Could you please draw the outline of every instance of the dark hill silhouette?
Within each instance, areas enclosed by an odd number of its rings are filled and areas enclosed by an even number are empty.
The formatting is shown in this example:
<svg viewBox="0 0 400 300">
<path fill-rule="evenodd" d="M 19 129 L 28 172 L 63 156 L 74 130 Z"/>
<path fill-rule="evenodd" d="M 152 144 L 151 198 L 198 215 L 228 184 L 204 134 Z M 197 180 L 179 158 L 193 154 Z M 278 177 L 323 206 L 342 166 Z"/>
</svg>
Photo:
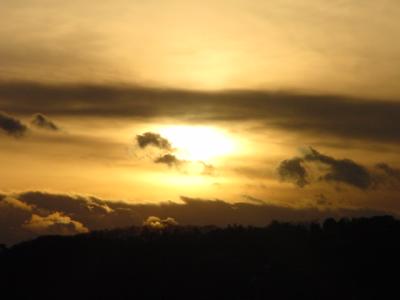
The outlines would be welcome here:
<svg viewBox="0 0 400 300">
<path fill-rule="evenodd" d="M 1 299 L 184 299 L 188 300 L 207 299 L 365 299 L 388 299 L 398 296 L 398 273 L 400 269 L 400 221 L 388 216 L 380 217 L 336 220 L 328 219 L 322 224 L 292 224 L 275 222 L 265 228 L 230 226 L 226 228 L 208 227 L 189 227 L 171 226 L 161 230 L 144 227 L 135 227 L 117 230 L 99 231 L 73 236 L 45 236 L 7 248 L 1 247 L 0 255 Z"/>
</svg>

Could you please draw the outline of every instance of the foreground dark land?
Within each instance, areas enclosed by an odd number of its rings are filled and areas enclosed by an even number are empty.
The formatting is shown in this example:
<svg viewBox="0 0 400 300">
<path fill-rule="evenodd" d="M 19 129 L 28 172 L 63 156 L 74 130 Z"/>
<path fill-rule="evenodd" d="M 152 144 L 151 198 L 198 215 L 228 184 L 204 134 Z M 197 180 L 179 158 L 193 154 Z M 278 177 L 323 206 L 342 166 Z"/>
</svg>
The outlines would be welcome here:
<svg viewBox="0 0 400 300">
<path fill-rule="evenodd" d="M 223 229 L 211 227 L 171 227 L 161 230 L 146 228 L 133 228 L 95 232 L 71 237 L 53 236 L 43 237 L 2 250 L 0 257 L 1 299 L 222 299 L 388 299 L 398 296 L 398 278 L 400 270 L 400 222 L 391 217 L 381 217 L 334 221 L 328 218 L 321 226 L 317 224 L 301 225 L 281 223 L 274 223 L 265 228 L 258 228 L 234 226 Z"/>
</svg>

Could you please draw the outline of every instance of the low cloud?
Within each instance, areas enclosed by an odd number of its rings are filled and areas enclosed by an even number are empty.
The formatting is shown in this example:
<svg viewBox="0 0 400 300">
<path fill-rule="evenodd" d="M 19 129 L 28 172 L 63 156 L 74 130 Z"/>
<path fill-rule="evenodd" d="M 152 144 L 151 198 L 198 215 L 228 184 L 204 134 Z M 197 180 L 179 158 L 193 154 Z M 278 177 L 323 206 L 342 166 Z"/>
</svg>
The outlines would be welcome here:
<svg viewBox="0 0 400 300">
<path fill-rule="evenodd" d="M 0 201 L 0 244 L 4 243 L 11 244 L 34 237 L 35 235 L 23 228 L 23 224 L 32 217 L 32 208 L 28 204 L 18 200 L 13 197 L 9 196 L 4 196 Z"/>
<path fill-rule="evenodd" d="M 312 221 L 323 220 L 329 217 L 351 217 L 381 215 L 388 213 L 369 209 L 356 209 L 313 206 L 300 208 L 273 205 L 261 200 L 232 203 L 217 199 L 205 199 L 186 197 L 181 197 L 181 202 L 162 202 L 158 204 L 139 204 L 99 199 L 94 197 L 75 195 L 50 194 L 43 192 L 27 192 L 18 194 L 0 195 L 0 243 L 11 244 L 36 237 L 43 234 L 71 234 L 84 232 L 91 230 L 107 229 L 121 227 L 146 225 L 156 227 L 175 225 L 178 219 L 180 225 L 208 225 L 225 226 L 231 224 L 237 224 L 261 226 L 267 225 L 274 220 L 295 222 L 300 221 Z"/>
<path fill-rule="evenodd" d="M 167 227 L 176 226 L 178 225 L 178 223 L 175 219 L 170 217 L 163 219 L 154 216 L 150 216 L 143 222 L 143 226 L 152 228 L 157 229 L 163 229 Z"/>
<path fill-rule="evenodd" d="M 40 113 L 34 115 L 32 121 L 31 119 L 31 124 L 36 127 L 42 129 L 53 131 L 59 131 L 60 129 L 56 124 L 47 117 L 42 114 L 38 114 Z"/>
<path fill-rule="evenodd" d="M 79 222 L 73 220 L 68 216 L 66 216 L 59 212 L 55 212 L 47 216 L 42 217 L 42 216 L 34 214 L 31 216 L 30 220 L 23 224 L 23 228 L 27 229 L 37 234 L 46 234 L 69 235 L 79 233 L 85 233 L 89 230 Z"/>
<path fill-rule="evenodd" d="M 6 134 L 10 136 L 17 137 L 22 137 L 27 132 L 28 128 L 19 120 L 5 113 L 0 111 L 0 130 L 4 132 Z"/>
</svg>

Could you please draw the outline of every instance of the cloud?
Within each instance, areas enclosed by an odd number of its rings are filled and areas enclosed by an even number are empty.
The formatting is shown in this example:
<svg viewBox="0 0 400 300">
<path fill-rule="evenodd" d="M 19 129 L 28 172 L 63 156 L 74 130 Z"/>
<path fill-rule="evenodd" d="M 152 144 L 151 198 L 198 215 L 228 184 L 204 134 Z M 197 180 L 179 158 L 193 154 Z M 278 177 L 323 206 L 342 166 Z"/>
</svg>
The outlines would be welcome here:
<svg viewBox="0 0 400 300">
<path fill-rule="evenodd" d="M 275 220 L 282 221 L 299 221 L 322 220 L 328 217 L 348 217 L 380 215 L 388 213 L 364 208 L 357 209 L 325 207 L 321 210 L 316 206 L 299 208 L 274 205 L 261 200 L 251 203 L 247 200 L 242 203 L 231 203 L 217 199 L 204 199 L 188 197 L 181 197 L 182 202 L 162 202 L 157 204 L 131 203 L 107 200 L 81 195 L 53 194 L 35 191 L 16 194 L 4 195 L 0 196 L 0 243 L 12 244 L 24 240 L 33 238 L 41 234 L 70 234 L 94 230 L 143 225 L 143 219 L 146 224 L 158 226 L 175 225 L 177 219 L 181 225 L 210 225 L 225 226 L 229 224 L 236 224 L 264 226 Z"/>
<path fill-rule="evenodd" d="M 292 181 L 296 183 L 299 187 L 303 187 L 310 183 L 307 179 L 307 172 L 305 168 L 302 163 L 305 161 L 301 158 L 292 158 L 294 159 L 285 160 L 281 162 L 278 168 L 278 173 L 281 179 L 285 181 Z"/>
<path fill-rule="evenodd" d="M 160 164 L 165 164 L 169 166 L 169 167 L 173 167 L 173 166 L 177 167 L 184 163 L 185 161 L 178 159 L 175 155 L 171 154 L 165 154 L 154 160 L 155 163 Z"/>
<path fill-rule="evenodd" d="M 400 169 L 397 169 L 393 168 L 387 164 L 385 163 L 380 163 L 376 165 L 377 169 L 382 170 L 387 176 L 396 180 L 400 181 Z"/>
<path fill-rule="evenodd" d="M 0 243 L 12 244 L 17 242 L 35 237 L 42 234 L 71 234 L 85 232 L 89 229 L 96 229 L 112 227 L 117 227 L 120 225 L 126 226 L 132 222 L 126 222 L 123 215 L 119 216 L 123 223 L 118 223 L 118 215 L 114 215 L 108 219 L 104 216 L 111 214 L 112 210 L 105 201 L 91 197 L 67 195 L 55 194 L 50 194 L 42 192 L 26 192 L 18 194 L 1 195 L 0 200 Z"/>
<path fill-rule="evenodd" d="M 320 179 L 327 181 L 332 181 L 345 183 L 356 187 L 362 189 L 366 189 L 370 188 L 373 184 L 373 180 L 371 175 L 369 171 L 363 166 L 349 159 L 338 159 L 319 153 L 316 149 L 310 148 L 308 153 L 304 157 L 305 161 L 320 163 L 324 164 L 330 167 L 329 171 L 324 174 Z"/>
<path fill-rule="evenodd" d="M 148 146 L 152 146 L 165 150 L 172 150 L 172 147 L 169 141 L 165 138 L 164 138 L 159 134 L 150 132 L 146 132 L 146 133 L 139 135 L 136 136 L 136 140 L 140 148 L 145 148 Z"/>
<path fill-rule="evenodd" d="M 24 135 L 27 131 L 28 130 L 26 126 L 19 120 L 13 117 L 8 115 L 5 113 L 0 111 L 0 129 L 5 133 L 10 136 L 16 137 L 20 137 Z"/>
<path fill-rule="evenodd" d="M 167 227 L 173 226 L 177 226 L 178 224 L 178 222 L 173 218 L 169 217 L 165 219 L 162 219 L 158 217 L 153 216 L 149 216 L 143 223 L 143 227 L 144 226 L 156 229 L 163 229 Z"/>
<path fill-rule="evenodd" d="M 28 192 L 20 193 L 17 199 L 48 213 L 53 212 L 61 212 L 72 217 L 76 220 L 87 225 L 92 228 L 97 228 L 101 225 L 103 221 L 113 210 L 106 202 L 94 197 L 86 196 L 62 194 L 52 194 L 36 191 L 30 191 Z"/>
<path fill-rule="evenodd" d="M 97 213 L 107 213 L 112 210 L 107 204 L 94 197 L 86 197 L 77 195 L 59 194 L 51 194 L 43 192 L 35 191 L 30 191 L 19 194 L 19 199 L 31 205 L 39 206 L 48 210 L 55 210 L 61 208 L 64 212 L 73 213 L 79 212 L 80 213 L 91 212 L 95 211 Z"/>
<path fill-rule="evenodd" d="M 11 197 L 4 196 L 2 204 L 5 204 L 9 206 L 22 211 L 31 212 L 33 209 L 33 207 L 29 204 L 15 198 Z"/>
<path fill-rule="evenodd" d="M 86 117 L 90 116 L 113 117 L 122 117 L 142 119 L 166 118 L 197 122 L 222 121 L 226 122 L 253 121 L 261 122 L 266 127 L 287 130 L 294 132 L 316 134 L 335 137 L 400 143 L 400 118 L 400 102 L 386 101 L 382 99 L 372 100 L 359 99 L 341 96 L 323 95 L 310 95 L 291 92 L 239 91 L 205 92 L 181 90 L 148 88 L 135 86 L 97 85 L 84 84 L 76 85 L 50 85 L 22 82 L 0 82 L 0 109 L 20 114 L 33 115 L 39 106 L 44 114 Z"/>
<path fill-rule="evenodd" d="M 32 125 L 38 128 L 53 131 L 58 131 L 60 130 L 58 126 L 44 115 L 37 113 L 39 114 L 35 114 L 31 122 Z"/>
<path fill-rule="evenodd" d="M 392 189 L 399 190 L 400 188 L 400 169 L 394 168 L 389 165 L 386 163 L 379 163 L 375 166 L 374 181 L 377 187 L 378 186 L 382 186 L 386 188 L 387 189 Z"/>
<path fill-rule="evenodd" d="M 24 229 L 25 228 L 36 233 L 42 234 L 46 234 L 69 235 L 79 233 L 84 233 L 88 232 L 88 229 L 78 222 L 71 219 L 70 217 L 66 216 L 59 212 L 56 212 L 44 217 L 34 214 L 31 216 L 30 220 L 22 225 Z"/>
<path fill-rule="evenodd" d="M 278 173 L 281 179 L 284 180 L 293 182 L 301 188 L 310 183 L 310 175 L 317 175 L 319 181 L 342 183 L 364 190 L 377 187 L 383 181 L 382 176 L 380 182 L 377 181 L 377 175 L 374 170 L 370 170 L 366 167 L 349 159 L 339 159 L 323 154 L 310 147 L 302 157 L 297 157 L 287 160 L 282 161 L 278 168 Z M 377 167 L 392 177 L 400 176 L 400 171 L 398 174 L 396 171 L 385 164 L 379 164 Z M 319 170 L 319 174 L 311 174 L 312 171 L 307 170 L 306 166 L 310 164 L 325 166 Z"/>
<path fill-rule="evenodd" d="M 184 207 L 188 209 L 184 213 L 180 212 L 175 214 L 168 212 L 180 221 L 180 224 L 193 224 L 197 225 L 206 224 L 224 226 L 230 224 L 243 224 L 261 226 L 266 225 L 275 220 L 295 222 L 300 221 L 319 220 L 323 220 L 328 217 L 372 215 L 378 213 L 368 209 L 350 209 L 346 208 L 326 209 L 322 210 L 314 206 L 299 208 L 269 204 L 266 202 L 250 196 L 246 196 L 246 200 L 252 199 L 257 199 L 257 203 L 250 203 L 246 202 L 232 203 L 217 199 L 206 199 L 186 197 L 180 197 L 185 204 Z M 187 220 L 190 215 L 191 220 Z"/>
<path fill-rule="evenodd" d="M 34 235 L 23 228 L 22 229 L 22 224 L 31 217 L 32 213 L 31 208 L 29 205 L 10 196 L 4 196 L 0 201 L 0 244 L 4 243 L 11 244 L 34 237 Z"/>
</svg>

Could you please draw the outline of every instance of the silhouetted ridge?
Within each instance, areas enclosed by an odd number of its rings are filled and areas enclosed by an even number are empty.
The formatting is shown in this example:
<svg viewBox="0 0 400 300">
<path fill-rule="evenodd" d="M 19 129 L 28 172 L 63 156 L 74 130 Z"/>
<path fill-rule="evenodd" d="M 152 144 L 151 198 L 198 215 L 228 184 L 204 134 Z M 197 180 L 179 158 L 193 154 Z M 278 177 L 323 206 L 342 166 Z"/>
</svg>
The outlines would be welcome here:
<svg viewBox="0 0 400 300">
<path fill-rule="evenodd" d="M 388 216 L 378 217 L 340 220 L 328 219 L 321 225 L 317 223 L 305 224 L 295 224 L 274 222 L 266 228 L 231 226 L 226 228 L 169 226 L 161 230 L 148 227 L 135 227 L 115 230 L 99 231 L 73 236 L 44 236 L 31 241 L 21 243 L 10 248 L 0 247 L 1 281 L 3 299 L 204 299 L 388 299 L 391 293 L 397 293 L 398 278 L 390 272 L 400 270 L 400 221 Z"/>
</svg>

